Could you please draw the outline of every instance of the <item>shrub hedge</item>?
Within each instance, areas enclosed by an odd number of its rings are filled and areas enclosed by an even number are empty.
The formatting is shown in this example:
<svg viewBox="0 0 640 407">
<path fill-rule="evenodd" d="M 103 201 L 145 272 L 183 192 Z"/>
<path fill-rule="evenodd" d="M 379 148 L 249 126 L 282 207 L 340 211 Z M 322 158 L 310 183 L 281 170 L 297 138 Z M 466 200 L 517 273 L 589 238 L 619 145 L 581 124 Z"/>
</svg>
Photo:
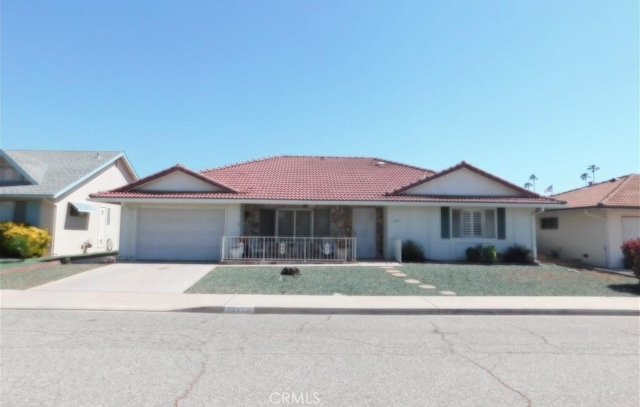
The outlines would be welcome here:
<svg viewBox="0 0 640 407">
<path fill-rule="evenodd" d="M 411 240 L 409 240 L 402 243 L 402 262 L 421 262 L 426 260 L 424 253 L 423 247 L 417 243 Z"/>
<path fill-rule="evenodd" d="M 636 276 L 640 279 L 640 238 L 625 241 L 621 247 L 623 254 L 625 267 L 631 268 Z"/>
<path fill-rule="evenodd" d="M 41 257 L 46 253 L 51 241 L 51 237 L 47 231 L 23 223 L 5 222 L 0 222 L 0 248 L 2 251 L 2 257 L 11 257 L 24 258 Z"/>
</svg>

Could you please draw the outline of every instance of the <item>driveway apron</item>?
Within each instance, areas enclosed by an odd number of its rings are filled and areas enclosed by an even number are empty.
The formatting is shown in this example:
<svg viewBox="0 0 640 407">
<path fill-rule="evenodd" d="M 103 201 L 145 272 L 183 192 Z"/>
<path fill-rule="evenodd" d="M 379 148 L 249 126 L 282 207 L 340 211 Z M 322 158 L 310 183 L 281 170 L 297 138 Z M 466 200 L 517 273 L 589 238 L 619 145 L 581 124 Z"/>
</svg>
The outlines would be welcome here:
<svg viewBox="0 0 640 407">
<path fill-rule="evenodd" d="M 101 267 L 53 282 L 32 288 L 31 290 L 40 291 L 67 291 L 90 292 L 120 292 L 143 293 L 182 293 L 194 284 L 216 266 L 211 264 L 179 264 L 157 263 L 118 263 Z"/>
</svg>

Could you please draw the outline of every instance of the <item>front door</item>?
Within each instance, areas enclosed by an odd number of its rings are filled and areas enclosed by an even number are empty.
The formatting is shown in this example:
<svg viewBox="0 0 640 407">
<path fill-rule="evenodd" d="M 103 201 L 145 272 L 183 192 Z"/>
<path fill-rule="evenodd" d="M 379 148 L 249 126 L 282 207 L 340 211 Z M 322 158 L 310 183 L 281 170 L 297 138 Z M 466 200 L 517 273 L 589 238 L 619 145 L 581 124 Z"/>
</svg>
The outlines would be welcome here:
<svg viewBox="0 0 640 407">
<path fill-rule="evenodd" d="M 103 207 L 100 207 L 99 215 L 98 232 L 98 248 L 104 248 L 104 243 L 106 220 L 106 214 L 107 208 Z"/>
<path fill-rule="evenodd" d="M 356 239 L 356 255 L 358 259 L 372 259 L 376 257 L 376 212 L 375 208 L 353 208 L 353 224 L 354 236 Z"/>
</svg>

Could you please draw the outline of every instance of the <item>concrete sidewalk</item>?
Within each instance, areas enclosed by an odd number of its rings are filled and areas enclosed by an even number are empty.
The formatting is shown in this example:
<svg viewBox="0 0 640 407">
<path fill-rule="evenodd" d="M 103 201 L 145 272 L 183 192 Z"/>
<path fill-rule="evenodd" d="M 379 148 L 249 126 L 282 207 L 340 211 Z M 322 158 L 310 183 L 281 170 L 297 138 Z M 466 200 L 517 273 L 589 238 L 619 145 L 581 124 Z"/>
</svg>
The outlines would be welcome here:
<svg viewBox="0 0 640 407">
<path fill-rule="evenodd" d="M 469 297 L 425 296 L 389 296 L 379 297 L 355 296 L 251 295 L 184 294 L 162 293 L 137 293 L 13 290 L 0 290 L 0 309 L 38 309 L 61 310 L 181 312 L 284 314 L 355 314 L 390 315 L 585 315 L 640 316 L 640 298 L 628 297 Z"/>
</svg>

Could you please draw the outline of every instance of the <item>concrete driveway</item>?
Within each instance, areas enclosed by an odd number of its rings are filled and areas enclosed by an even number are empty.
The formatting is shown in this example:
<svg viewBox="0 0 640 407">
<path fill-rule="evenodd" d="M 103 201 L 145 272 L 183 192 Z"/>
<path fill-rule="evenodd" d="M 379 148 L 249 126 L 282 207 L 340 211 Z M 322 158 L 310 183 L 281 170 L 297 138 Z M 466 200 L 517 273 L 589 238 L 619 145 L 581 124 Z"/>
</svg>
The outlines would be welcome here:
<svg viewBox="0 0 640 407">
<path fill-rule="evenodd" d="M 53 282 L 32 288 L 31 290 L 40 291 L 67 291 L 90 292 L 119 292 L 142 293 L 182 293 L 215 267 L 211 264 L 179 264 L 157 263 L 118 263 L 101 267 Z"/>
</svg>

